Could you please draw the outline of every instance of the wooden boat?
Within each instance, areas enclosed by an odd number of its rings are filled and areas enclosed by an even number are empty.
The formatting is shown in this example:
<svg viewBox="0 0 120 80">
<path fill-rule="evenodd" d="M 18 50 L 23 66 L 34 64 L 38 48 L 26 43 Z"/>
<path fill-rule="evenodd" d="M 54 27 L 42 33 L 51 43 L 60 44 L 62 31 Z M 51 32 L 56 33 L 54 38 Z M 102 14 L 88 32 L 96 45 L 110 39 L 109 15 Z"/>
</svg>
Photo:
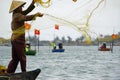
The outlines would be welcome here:
<svg viewBox="0 0 120 80">
<path fill-rule="evenodd" d="M 36 50 L 28 50 L 30 51 L 26 51 L 26 55 L 36 55 Z"/>
<path fill-rule="evenodd" d="M 37 70 L 34 70 L 26 72 L 17 73 L 7 74 L 0 76 L 0 80 L 35 80 L 41 71 L 40 69 L 35 69 Z"/>
<path fill-rule="evenodd" d="M 52 52 L 64 52 L 66 50 L 64 49 L 53 49 Z"/>
<path fill-rule="evenodd" d="M 111 51 L 111 48 L 100 48 L 97 50 L 102 51 Z"/>
</svg>

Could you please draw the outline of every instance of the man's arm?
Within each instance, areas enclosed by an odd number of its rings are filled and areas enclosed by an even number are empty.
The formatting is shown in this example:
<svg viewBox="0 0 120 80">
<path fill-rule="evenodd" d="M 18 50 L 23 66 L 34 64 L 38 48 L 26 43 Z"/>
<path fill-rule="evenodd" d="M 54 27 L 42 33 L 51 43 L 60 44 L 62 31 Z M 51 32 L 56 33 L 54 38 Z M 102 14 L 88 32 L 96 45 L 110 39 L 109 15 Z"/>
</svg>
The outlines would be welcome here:
<svg viewBox="0 0 120 80">
<path fill-rule="evenodd" d="M 29 15 L 25 16 L 25 21 L 29 21 L 37 19 L 35 18 L 38 17 L 42 17 L 43 15 L 43 14 L 39 12 L 33 15 Z"/>
<path fill-rule="evenodd" d="M 34 3 L 35 3 L 34 0 L 33 0 L 29 7 L 24 11 L 22 13 L 23 15 L 27 15 L 29 13 L 35 8 Z"/>
</svg>

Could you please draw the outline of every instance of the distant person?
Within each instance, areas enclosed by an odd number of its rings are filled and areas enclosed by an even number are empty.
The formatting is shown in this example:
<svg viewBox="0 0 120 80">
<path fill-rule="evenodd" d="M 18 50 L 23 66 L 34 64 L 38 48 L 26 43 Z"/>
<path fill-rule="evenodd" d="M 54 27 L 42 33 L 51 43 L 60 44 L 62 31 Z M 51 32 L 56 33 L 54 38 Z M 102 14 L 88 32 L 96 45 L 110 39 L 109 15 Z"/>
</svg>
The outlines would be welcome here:
<svg viewBox="0 0 120 80">
<path fill-rule="evenodd" d="M 55 51 L 56 47 L 56 46 L 54 46 L 53 48 Z"/>
<path fill-rule="evenodd" d="M 56 43 L 54 42 L 50 43 L 50 44 L 53 48 L 55 51 L 56 47 Z"/>
<path fill-rule="evenodd" d="M 35 17 L 41 17 L 44 15 L 40 13 L 39 12 L 35 14 L 31 15 L 26 15 L 33 10 L 35 8 L 34 3 L 35 3 L 34 0 L 32 2 L 30 6 L 24 11 L 22 11 L 22 7 L 27 3 L 22 1 L 13 0 L 11 5 L 9 13 L 10 12 L 11 14 L 11 12 L 13 13 L 12 16 L 11 28 L 12 30 L 11 42 L 12 46 L 12 59 L 9 64 L 7 70 L 6 74 L 7 73 L 13 73 L 15 72 L 19 62 L 20 62 L 21 70 L 22 72 L 26 72 L 26 61 L 25 46 L 25 29 L 24 22 L 27 21 L 35 20 Z"/>
<path fill-rule="evenodd" d="M 59 49 L 63 49 L 63 44 L 61 43 L 58 44 L 59 48 Z"/>
<path fill-rule="evenodd" d="M 25 47 L 26 51 L 27 52 L 30 50 L 31 46 L 31 44 L 30 43 L 26 43 L 26 49 Z"/>
<path fill-rule="evenodd" d="M 101 47 L 99 48 L 106 48 L 106 43 L 103 43 Z"/>
</svg>

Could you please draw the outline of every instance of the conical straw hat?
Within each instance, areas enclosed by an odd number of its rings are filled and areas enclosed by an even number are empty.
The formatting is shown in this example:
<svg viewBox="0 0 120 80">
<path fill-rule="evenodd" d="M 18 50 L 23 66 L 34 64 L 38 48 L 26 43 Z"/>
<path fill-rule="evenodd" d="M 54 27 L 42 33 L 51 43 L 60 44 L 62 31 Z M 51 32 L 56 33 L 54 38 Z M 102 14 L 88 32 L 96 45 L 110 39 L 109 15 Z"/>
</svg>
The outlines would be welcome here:
<svg viewBox="0 0 120 80">
<path fill-rule="evenodd" d="M 9 13 L 10 13 L 19 7 L 25 4 L 26 2 L 23 1 L 13 0 L 10 8 Z"/>
</svg>

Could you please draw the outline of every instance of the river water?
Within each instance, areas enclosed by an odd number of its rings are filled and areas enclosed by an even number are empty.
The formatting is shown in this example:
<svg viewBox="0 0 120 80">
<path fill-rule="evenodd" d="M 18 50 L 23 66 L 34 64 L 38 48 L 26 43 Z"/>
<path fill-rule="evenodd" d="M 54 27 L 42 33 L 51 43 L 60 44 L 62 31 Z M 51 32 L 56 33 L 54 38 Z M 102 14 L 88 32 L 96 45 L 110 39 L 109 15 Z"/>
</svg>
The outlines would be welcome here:
<svg viewBox="0 0 120 80">
<path fill-rule="evenodd" d="M 51 47 L 47 46 L 41 46 L 40 45 L 39 50 L 36 55 L 37 56 L 27 56 L 27 69 L 28 71 L 33 70 L 39 68 L 41 69 L 41 73 L 39 75 L 36 80 L 120 80 L 120 48 L 119 46 L 115 46 L 112 53 L 109 51 L 103 52 L 105 51 L 98 51 L 98 47 L 96 46 L 64 46 L 65 50 L 65 52 L 61 53 L 52 53 L 51 51 Z M 7 66 L 11 58 L 11 47 L 8 47 L 0 46 L 0 65 L 4 65 Z M 18 65 L 16 72 L 20 72 L 20 65 Z"/>
</svg>

